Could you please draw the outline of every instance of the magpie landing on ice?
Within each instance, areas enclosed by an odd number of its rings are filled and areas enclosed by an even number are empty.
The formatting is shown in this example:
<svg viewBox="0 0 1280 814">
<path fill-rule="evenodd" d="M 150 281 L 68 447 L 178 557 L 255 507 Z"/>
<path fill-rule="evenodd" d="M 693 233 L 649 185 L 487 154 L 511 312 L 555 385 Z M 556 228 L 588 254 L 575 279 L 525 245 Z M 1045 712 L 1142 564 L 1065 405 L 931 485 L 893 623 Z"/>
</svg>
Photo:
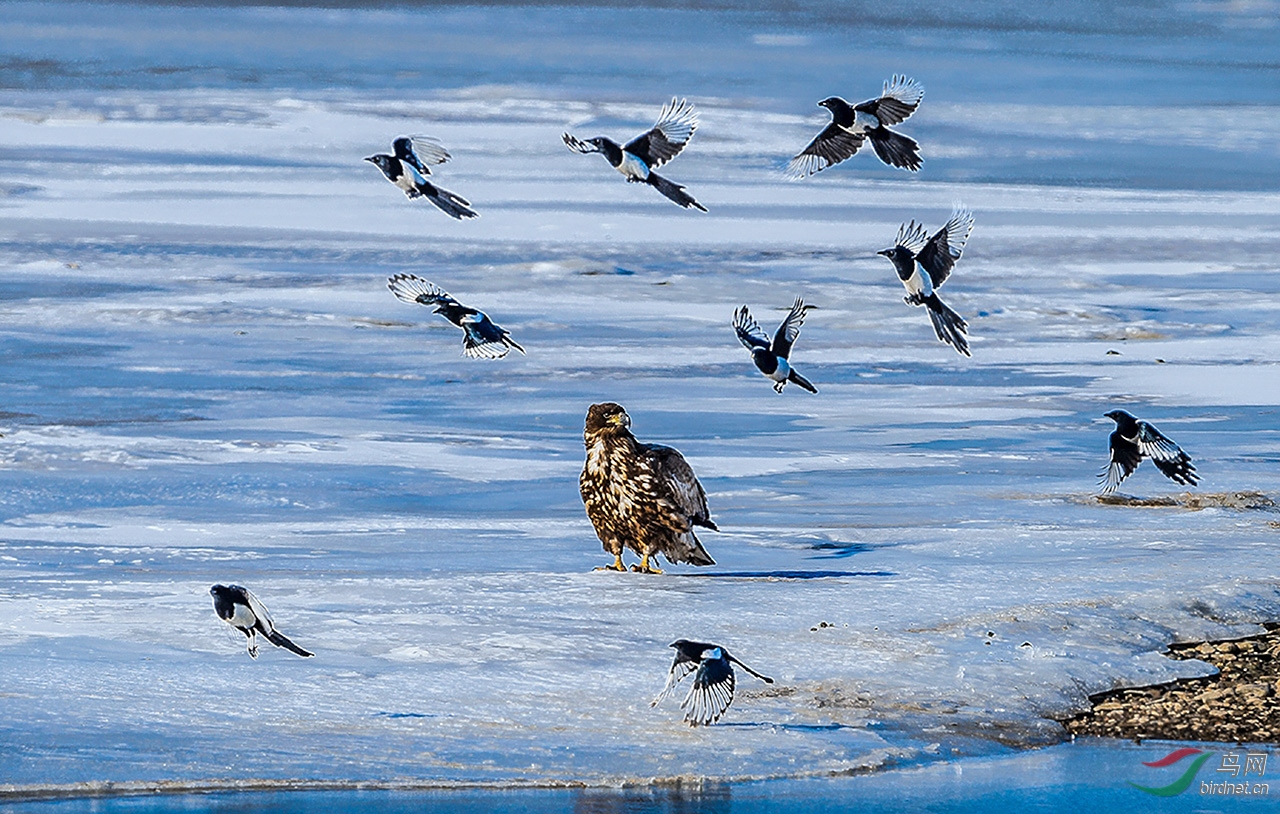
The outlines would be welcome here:
<svg viewBox="0 0 1280 814">
<path fill-rule="evenodd" d="M 946 281 L 961 255 L 974 224 L 972 212 L 957 206 L 948 222 L 932 237 L 928 237 L 922 224 L 912 221 L 901 226 L 894 247 L 877 252 L 890 260 L 908 293 L 904 300 L 909 305 L 926 306 L 938 339 L 952 346 L 962 355 L 971 356 L 967 335 L 967 324 L 962 317 L 943 303 L 935 292 Z"/>
<path fill-rule="evenodd" d="M 680 639 L 668 646 L 677 650 L 663 689 L 651 703 L 651 707 L 661 703 L 689 673 L 694 673 L 693 684 L 680 706 L 685 710 L 685 721 L 693 726 L 708 725 L 718 720 L 732 703 L 736 683 L 732 664 L 736 664 L 760 680 L 772 685 L 773 679 L 756 672 L 731 655 L 728 651 L 717 645 Z"/>
<path fill-rule="evenodd" d="M 378 154 L 364 158 L 379 168 L 387 179 L 412 199 L 424 197 L 445 213 L 456 219 L 466 219 L 479 217 L 467 200 L 426 180 L 426 176 L 431 174 L 428 166 L 441 164 L 450 159 L 448 152 L 434 140 L 422 138 L 399 137 L 393 143 L 394 155 Z"/>
<path fill-rule="evenodd" d="M 215 611 L 220 618 L 234 628 L 244 633 L 248 639 L 248 654 L 255 659 L 259 656 L 256 636 L 260 634 L 275 646 L 285 648 L 302 657 L 310 657 L 314 654 L 303 649 L 275 629 L 269 612 L 253 593 L 241 586 L 216 584 L 210 589 Z"/>
<path fill-rule="evenodd" d="M 797 298 L 787 316 L 779 326 L 771 343 L 763 333 L 758 323 L 750 314 L 745 304 L 735 311 L 733 325 L 739 341 L 752 353 L 753 361 L 762 374 L 773 381 L 775 391 L 781 393 L 787 382 L 792 382 L 812 393 L 818 393 L 816 387 L 792 368 L 789 362 L 789 355 L 793 345 L 798 336 L 807 311 L 815 306 L 806 306 L 801 298 Z"/>
<path fill-rule="evenodd" d="M 882 96 L 852 106 L 841 97 L 830 97 L 817 104 L 830 112 L 833 120 L 805 148 L 788 163 L 785 174 L 794 179 L 803 178 L 852 157 L 860 148 L 866 139 L 870 140 L 876 155 L 886 164 L 915 172 L 920 169 L 919 145 L 913 139 L 888 129 L 888 125 L 900 124 L 916 110 L 923 96 L 923 87 L 908 77 L 896 75 L 884 83 Z"/>
<path fill-rule="evenodd" d="M 388 279 L 388 287 L 400 301 L 434 307 L 434 313 L 439 314 L 464 331 L 464 355 L 471 358 L 499 359 L 507 355 L 511 347 L 525 354 L 525 350 L 509 336 L 509 332 L 492 322 L 485 313 L 461 304 L 447 293 L 429 281 L 411 274 L 397 274 Z"/>
<path fill-rule="evenodd" d="M 582 154 L 601 153 L 618 172 L 629 182 L 648 184 L 677 205 L 706 212 L 706 208 L 685 191 L 684 187 L 652 172 L 678 155 L 690 140 L 698 124 L 697 114 L 693 106 L 685 100 L 673 98 L 662 110 L 654 127 L 622 146 L 606 137 L 595 137 L 584 141 L 566 132 L 561 137 L 570 149 Z"/>
<path fill-rule="evenodd" d="M 1199 479 L 1189 456 L 1175 443 L 1150 424 L 1140 420 L 1123 410 L 1114 410 L 1104 415 L 1116 422 L 1116 428 L 1110 435 L 1110 464 L 1099 476 L 1100 495 L 1110 495 L 1138 466 L 1143 458 L 1149 458 L 1163 474 L 1178 484 L 1195 486 Z"/>
</svg>

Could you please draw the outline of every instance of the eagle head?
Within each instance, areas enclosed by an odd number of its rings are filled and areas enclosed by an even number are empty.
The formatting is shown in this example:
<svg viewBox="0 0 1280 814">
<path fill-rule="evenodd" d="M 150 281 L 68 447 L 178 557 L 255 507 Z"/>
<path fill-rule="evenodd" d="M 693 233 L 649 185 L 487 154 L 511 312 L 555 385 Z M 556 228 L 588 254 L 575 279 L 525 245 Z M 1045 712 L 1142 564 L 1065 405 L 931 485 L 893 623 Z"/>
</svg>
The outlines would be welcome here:
<svg viewBox="0 0 1280 814">
<path fill-rule="evenodd" d="M 590 436 L 602 433 L 615 433 L 619 430 L 625 431 L 631 424 L 630 418 L 623 407 L 617 403 L 607 402 L 591 405 L 586 416 L 585 427 L 585 435 Z"/>
</svg>

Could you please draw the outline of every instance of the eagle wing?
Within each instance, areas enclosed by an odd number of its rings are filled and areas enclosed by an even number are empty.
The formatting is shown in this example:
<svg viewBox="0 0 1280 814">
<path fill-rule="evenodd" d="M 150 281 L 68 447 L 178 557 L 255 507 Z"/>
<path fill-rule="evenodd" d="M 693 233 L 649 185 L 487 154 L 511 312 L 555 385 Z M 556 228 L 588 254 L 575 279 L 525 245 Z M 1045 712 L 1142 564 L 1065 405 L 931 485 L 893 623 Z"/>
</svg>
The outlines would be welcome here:
<svg viewBox="0 0 1280 814">
<path fill-rule="evenodd" d="M 656 169 L 679 154 L 690 140 L 698 124 L 698 117 L 693 105 L 686 100 L 674 98 L 663 107 L 658 119 L 653 128 L 637 137 L 625 145 L 624 150 L 641 158 L 650 169 Z"/>
<path fill-rule="evenodd" d="M 709 512 L 705 492 L 693 471 L 679 451 L 667 446 L 652 444 L 637 444 L 638 448 L 652 463 L 659 498 L 669 502 L 683 517 L 686 523 L 705 525 L 710 523 Z"/>
</svg>

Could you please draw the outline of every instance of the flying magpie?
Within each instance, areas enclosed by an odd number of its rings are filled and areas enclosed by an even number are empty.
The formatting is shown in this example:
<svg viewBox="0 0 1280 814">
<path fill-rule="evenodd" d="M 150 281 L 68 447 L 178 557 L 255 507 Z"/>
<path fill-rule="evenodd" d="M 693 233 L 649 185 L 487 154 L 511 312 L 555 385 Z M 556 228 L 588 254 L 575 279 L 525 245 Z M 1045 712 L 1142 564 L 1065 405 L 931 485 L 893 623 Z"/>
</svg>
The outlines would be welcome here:
<svg viewBox="0 0 1280 814">
<path fill-rule="evenodd" d="M 314 654 L 303 649 L 275 629 L 269 612 L 253 593 L 241 586 L 215 584 L 210 590 L 215 611 L 222 620 L 248 637 L 248 653 L 255 660 L 258 656 L 257 634 L 261 634 L 275 646 L 285 648 L 302 657 L 310 657 Z"/>
<path fill-rule="evenodd" d="M 525 354 L 525 350 L 509 336 L 509 332 L 492 322 L 485 313 L 463 305 L 444 291 L 429 281 L 411 274 L 400 273 L 389 278 L 388 287 L 401 301 L 435 307 L 434 311 L 464 331 L 464 355 L 471 358 L 499 359 L 507 355 L 511 347 Z"/>
<path fill-rule="evenodd" d="M 789 353 L 799 333 L 807 311 L 815 306 L 806 305 L 798 296 L 786 317 L 777 329 L 771 345 L 756 321 L 750 314 L 746 304 L 735 310 L 733 323 L 738 339 L 751 352 L 755 364 L 762 374 L 774 381 L 774 391 L 781 393 L 787 382 L 793 382 L 812 393 L 818 392 L 814 386 L 789 365 Z"/>
<path fill-rule="evenodd" d="M 562 134 L 563 141 L 570 149 L 582 154 L 602 153 L 613 167 L 625 177 L 628 182 L 647 183 L 678 205 L 706 212 L 706 208 L 685 191 L 684 187 L 658 175 L 653 171 L 678 155 L 688 143 L 697 127 L 698 117 L 693 105 L 684 100 L 674 98 L 663 108 L 653 128 L 621 146 L 607 137 L 596 137 L 583 141 L 566 132 Z"/>
<path fill-rule="evenodd" d="M 388 180 L 403 191 L 409 199 L 424 197 L 445 213 L 456 219 L 474 218 L 479 216 L 465 199 L 426 180 L 425 176 L 431 174 L 427 164 L 437 165 L 449 160 L 450 156 L 446 150 L 435 141 L 421 137 L 399 137 L 393 143 L 394 155 L 378 154 L 364 158 L 379 168 Z"/>
<path fill-rule="evenodd" d="M 685 710 L 685 721 L 694 726 L 712 724 L 721 717 L 732 701 L 735 688 L 735 677 L 732 664 L 737 664 L 753 676 L 769 684 L 774 683 L 772 679 L 756 672 L 731 655 L 727 650 L 715 644 L 696 642 L 680 639 L 668 646 L 677 650 L 663 689 L 651 703 L 651 708 L 661 702 L 689 673 L 694 673 L 693 684 L 680 706 Z"/>
<path fill-rule="evenodd" d="M 830 112 L 833 120 L 804 149 L 789 161 L 785 173 L 793 179 L 803 178 L 852 157 L 868 137 L 877 156 L 887 165 L 918 172 L 921 165 L 918 143 L 905 135 L 889 130 L 887 126 L 900 123 L 913 114 L 923 97 L 924 89 L 914 80 L 902 75 L 895 75 L 884 83 L 882 96 L 853 106 L 840 97 L 830 97 L 817 104 Z"/>
<path fill-rule="evenodd" d="M 1110 435 L 1110 462 L 1106 470 L 1099 474 L 1100 495 L 1110 495 L 1138 466 L 1143 458 L 1149 458 L 1163 474 L 1178 484 L 1195 486 L 1199 479 L 1188 455 L 1175 443 L 1150 424 L 1139 420 L 1124 410 L 1113 410 L 1104 415 L 1116 422 L 1116 428 Z"/>
<path fill-rule="evenodd" d="M 894 247 L 877 252 L 890 260 L 908 293 L 904 300 L 909 305 L 925 305 L 939 340 L 954 347 L 958 352 L 966 356 L 971 355 L 966 334 L 967 322 L 940 300 L 935 291 L 944 284 L 961 255 L 974 224 L 972 212 L 958 205 L 948 222 L 931 237 L 927 237 L 924 227 L 913 220 L 901 226 Z"/>
</svg>

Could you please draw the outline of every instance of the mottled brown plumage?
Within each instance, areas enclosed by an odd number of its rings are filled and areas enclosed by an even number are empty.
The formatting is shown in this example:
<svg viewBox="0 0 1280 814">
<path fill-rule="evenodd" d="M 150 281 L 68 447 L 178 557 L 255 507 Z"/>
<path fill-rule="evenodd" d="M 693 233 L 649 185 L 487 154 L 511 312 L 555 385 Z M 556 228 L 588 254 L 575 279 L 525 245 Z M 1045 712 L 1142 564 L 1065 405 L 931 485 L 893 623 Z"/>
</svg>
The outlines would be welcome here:
<svg viewBox="0 0 1280 814">
<path fill-rule="evenodd" d="M 633 570 L 649 573 L 662 573 L 650 560 L 660 554 L 671 562 L 705 565 L 715 564 L 691 529 L 695 525 L 718 530 L 710 519 L 704 490 L 682 455 L 671 447 L 639 443 L 629 430 L 630 418 L 621 406 L 615 403 L 592 404 L 586 418 L 584 436 L 587 457 L 580 479 L 580 492 L 588 514 L 605 550 L 616 558 L 606 569 L 625 570 L 621 556 L 624 548 L 629 548 L 643 559 Z"/>
</svg>

